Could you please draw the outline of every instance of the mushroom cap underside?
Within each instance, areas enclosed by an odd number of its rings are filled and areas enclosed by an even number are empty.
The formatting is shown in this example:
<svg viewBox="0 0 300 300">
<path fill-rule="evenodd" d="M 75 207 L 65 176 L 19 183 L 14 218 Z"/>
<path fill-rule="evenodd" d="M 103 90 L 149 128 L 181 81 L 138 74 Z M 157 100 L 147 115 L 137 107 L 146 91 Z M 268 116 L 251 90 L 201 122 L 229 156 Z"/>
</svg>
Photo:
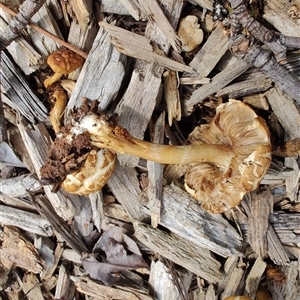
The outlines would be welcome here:
<svg viewBox="0 0 300 300">
<path fill-rule="evenodd" d="M 198 126 L 190 135 L 189 139 L 191 143 L 224 144 L 231 146 L 234 156 L 228 168 L 224 170 L 217 166 L 211 163 L 194 163 L 185 176 L 185 187 L 189 193 L 202 203 L 203 208 L 214 213 L 221 213 L 239 204 L 246 193 L 257 188 L 268 169 L 271 161 L 271 146 L 268 128 L 264 120 L 256 115 L 252 109 L 241 101 L 231 99 L 228 103 L 221 104 L 217 109 L 215 117 L 211 120 L 210 124 Z"/>
</svg>

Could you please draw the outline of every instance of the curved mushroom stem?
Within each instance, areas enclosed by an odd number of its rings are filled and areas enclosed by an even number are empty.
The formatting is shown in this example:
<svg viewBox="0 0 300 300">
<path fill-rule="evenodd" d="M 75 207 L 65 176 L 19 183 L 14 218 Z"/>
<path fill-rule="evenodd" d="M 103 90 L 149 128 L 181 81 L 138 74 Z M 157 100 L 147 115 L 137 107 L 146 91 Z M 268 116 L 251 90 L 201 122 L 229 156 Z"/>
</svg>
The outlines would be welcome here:
<svg viewBox="0 0 300 300">
<path fill-rule="evenodd" d="M 64 74 L 60 73 L 57 72 L 53 74 L 52 77 L 48 78 L 44 81 L 44 85 L 46 89 L 48 87 L 52 84 L 60 79 L 63 75 Z"/>
<path fill-rule="evenodd" d="M 157 144 L 137 139 L 130 135 L 128 131 L 120 126 L 111 126 L 107 124 L 102 120 L 97 120 L 97 115 L 88 115 L 90 116 L 83 117 L 79 125 L 83 129 L 87 130 L 90 135 L 92 145 L 93 145 L 99 148 L 105 148 L 119 153 L 132 155 L 162 164 L 186 164 L 198 162 L 207 162 L 215 164 L 226 172 L 234 155 L 231 146 L 216 144 L 193 144 L 180 146 L 176 146 Z"/>
</svg>

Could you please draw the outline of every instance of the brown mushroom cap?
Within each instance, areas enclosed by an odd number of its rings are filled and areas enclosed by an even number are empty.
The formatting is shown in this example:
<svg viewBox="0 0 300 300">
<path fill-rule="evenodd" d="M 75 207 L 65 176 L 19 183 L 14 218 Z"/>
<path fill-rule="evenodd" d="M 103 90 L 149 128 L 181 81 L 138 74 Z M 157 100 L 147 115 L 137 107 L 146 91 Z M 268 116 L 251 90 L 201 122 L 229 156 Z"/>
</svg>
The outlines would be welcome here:
<svg viewBox="0 0 300 300">
<path fill-rule="evenodd" d="M 202 143 L 211 144 L 221 144 L 231 146 L 234 156 L 229 167 L 225 170 L 211 163 L 194 163 L 185 175 L 185 186 L 187 191 L 198 200 L 202 203 L 202 207 L 206 210 L 216 213 L 223 212 L 239 204 L 246 193 L 257 188 L 263 177 L 267 171 L 271 161 L 271 146 L 268 128 L 264 120 L 256 115 L 254 111 L 248 106 L 242 102 L 231 99 L 229 102 L 218 106 L 216 115 L 209 124 L 199 126 L 190 134 L 189 139 L 192 144 Z"/>
<path fill-rule="evenodd" d="M 92 149 L 90 152 L 83 165 L 80 169 L 72 173 L 67 175 L 66 179 L 63 181 L 62 186 L 66 191 L 74 194 L 83 195 L 88 195 L 98 191 L 106 184 L 114 169 L 116 160 L 116 155 L 110 151 L 102 149 L 98 151 Z"/>
<path fill-rule="evenodd" d="M 47 63 L 53 71 L 59 73 L 64 74 L 68 74 L 72 72 L 78 68 L 82 65 L 84 61 L 83 57 L 72 51 L 68 49 L 59 49 L 50 55 L 47 59 Z"/>
<path fill-rule="evenodd" d="M 59 80 L 62 75 L 71 73 L 82 65 L 84 61 L 83 57 L 82 57 L 76 53 L 68 49 L 59 49 L 50 55 L 47 59 L 47 63 L 49 66 L 55 73 L 52 77 L 47 79 L 44 81 L 44 85 L 47 87 L 55 82 L 55 81 Z"/>
</svg>

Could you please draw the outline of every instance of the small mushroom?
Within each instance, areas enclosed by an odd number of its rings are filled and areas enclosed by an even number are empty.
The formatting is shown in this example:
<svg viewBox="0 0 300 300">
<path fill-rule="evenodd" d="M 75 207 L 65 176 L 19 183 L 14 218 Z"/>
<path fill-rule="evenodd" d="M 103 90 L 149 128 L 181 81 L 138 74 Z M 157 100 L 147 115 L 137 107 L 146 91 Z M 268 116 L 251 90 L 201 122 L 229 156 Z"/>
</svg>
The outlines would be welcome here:
<svg viewBox="0 0 300 300">
<path fill-rule="evenodd" d="M 163 164 L 187 164 L 189 168 L 185 176 L 185 187 L 189 193 L 202 203 L 202 207 L 206 210 L 215 213 L 221 213 L 239 204 L 246 193 L 257 188 L 260 182 L 267 171 L 271 160 L 271 147 L 268 129 L 263 119 L 259 118 L 251 108 L 240 101 L 231 100 L 227 103 L 221 104 L 217 109 L 217 113 L 210 123 L 196 128 L 190 136 L 190 144 L 181 146 L 160 145 L 136 139 L 129 134 L 127 130 L 117 125 L 114 118 L 97 111 L 97 105 L 93 103 L 90 108 L 86 102 L 74 115 L 71 122 L 67 126 L 66 135 L 58 135 L 53 146 L 68 143 L 82 135 L 86 138 L 86 133 L 89 134 L 90 147 L 108 149 L 114 152 L 125 153 Z M 43 179 L 55 181 L 48 175 L 54 173 L 57 177 L 57 172 L 42 173 Z M 55 165 L 53 161 L 49 161 L 49 165 Z M 62 174 L 66 174 L 65 169 Z"/>
<path fill-rule="evenodd" d="M 193 15 L 189 15 L 182 19 L 181 20 L 178 29 L 178 35 L 181 41 L 183 51 L 188 52 L 195 50 L 202 42 L 203 40 L 203 32 L 198 23 L 198 18 Z"/>
<path fill-rule="evenodd" d="M 81 195 L 88 195 L 96 191 L 98 191 L 106 184 L 114 169 L 116 160 L 116 154 L 106 149 L 101 149 L 98 151 L 92 149 L 86 159 L 82 167 L 78 170 L 72 173 L 67 175 L 66 179 L 63 181 L 62 186 L 65 190 L 71 193 Z"/>
<path fill-rule="evenodd" d="M 54 99 L 54 105 L 50 112 L 50 121 L 54 130 L 55 133 L 58 133 L 60 129 L 61 125 L 61 119 L 63 115 L 67 102 L 67 95 L 65 91 L 60 87 L 57 87 L 51 95 L 52 99 Z"/>
<path fill-rule="evenodd" d="M 48 78 L 44 81 L 44 85 L 46 88 L 52 84 L 57 81 L 64 75 L 71 73 L 82 65 L 84 61 L 83 57 L 82 57 L 76 53 L 68 49 L 59 49 L 50 55 L 47 59 L 47 63 L 50 67 L 55 73 L 54 74 L 51 78 Z"/>
</svg>

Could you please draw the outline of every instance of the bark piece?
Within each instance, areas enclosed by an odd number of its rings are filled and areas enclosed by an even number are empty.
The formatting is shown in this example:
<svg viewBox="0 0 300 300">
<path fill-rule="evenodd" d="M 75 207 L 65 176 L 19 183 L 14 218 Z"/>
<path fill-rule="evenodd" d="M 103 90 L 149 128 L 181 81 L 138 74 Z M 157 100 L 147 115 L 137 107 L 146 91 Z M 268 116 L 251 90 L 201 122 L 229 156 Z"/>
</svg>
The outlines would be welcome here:
<svg viewBox="0 0 300 300">
<path fill-rule="evenodd" d="M 212 78 L 210 83 L 204 85 L 195 90 L 190 98 L 184 101 L 184 114 L 187 115 L 194 111 L 194 106 L 201 103 L 209 96 L 215 93 L 219 90 L 224 87 L 228 84 L 247 70 L 251 65 L 251 63 L 246 62 L 239 60 L 232 64 L 228 66 L 222 71 Z"/>
<path fill-rule="evenodd" d="M 180 97 L 178 87 L 177 76 L 176 72 L 172 71 L 167 71 L 163 73 L 164 85 L 164 92 L 165 100 L 167 105 L 168 121 L 169 126 L 172 126 L 173 120 L 180 121 L 181 117 L 181 108 Z"/>
<path fill-rule="evenodd" d="M 220 270 L 220 263 L 213 257 L 209 251 L 190 241 L 188 241 L 183 237 L 176 234 L 168 234 L 161 230 L 152 228 L 146 224 L 138 223 L 134 224 L 136 238 L 155 252 L 179 265 L 180 265 L 197 275 L 212 283 L 220 281 L 222 277 L 222 274 Z"/>
<path fill-rule="evenodd" d="M 247 95 L 255 94 L 266 91 L 267 90 L 273 86 L 272 81 L 271 79 L 265 78 L 261 78 L 257 78 L 243 81 L 231 84 L 221 89 L 216 93 L 216 97 L 221 97 L 226 95 L 230 98 L 234 98 L 235 99 L 240 98 Z"/>
<path fill-rule="evenodd" d="M 131 168 L 126 168 L 121 166 L 117 162 L 114 172 L 108 181 L 108 185 L 114 195 L 117 199 L 124 207 L 128 214 L 132 220 L 145 221 L 149 219 L 142 205 L 139 201 L 139 196 L 141 192 L 140 186 L 137 178 L 137 174 L 135 170 Z"/>
<path fill-rule="evenodd" d="M 41 28 L 52 34 L 57 37 L 58 37 L 63 41 L 63 37 L 61 33 L 58 25 L 48 6 L 44 4 L 37 13 L 32 17 L 32 21 Z M 52 53 L 56 51 L 60 46 L 55 40 L 51 38 L 46 36 L 38 31 L 29 27 L 28 30 L 30 36 L 33 44 L 40 54 L 45 57 Z"/>
<path fill-rule="evenodd" d="M 213 0 L 189 0 L 188 2 L 195 4 L 193 5 L 198 5 L 202 7 L 211 11 L 213 10 Z"/>
<path fill-rule="evenodd" d="M 229 42 L 229 37 L 225 33 L 221 25 L 218 25 L 212 32 L 205 43 L 201 48 L 199 52 L 195 55 L 193 59 L 189 64 L 189 66 L 196 70 L 200 77 L 204 78 L 209 75 L 219 61 L 223 56 L 228 49 Z"/>
<path fill-rule="evenodd" d="M 7 55 L 3 52 L 1 55 L 1 72 L 2 78 L 1 82 L 11 102 L 7 103 L 10 107 L 18 111 L 22 115 L 27 118 L 30 122 L 34 123 L 38 120 L 48 125 L 50 124 L 48 119 L 47 110 L 43 104 L 33 92 L 25 79 L 13 64 Z"/>
<path fill-rule="evenodd" d="M 273 201 L 273 197 L 269 189 L 266 189 L 255 192 L 251 192 L 248 198 L 247 202 L 249 206 L 247 211 L 248 219 L 248 240 L 253 250 L 257 253 L 259 257 L 264 258 L 267 256 L 268 252 L 267 237 L 267 233 L 269 225 L 268 218 L 269 220 L 269 215 L 272 209 Z"/>
<path fill-rule="evenodd" d="M 125 56 L 117 51 L 110 42 L 110 35 L 101 28 L 100 28 L 87 58 L 83 66 L 79 77 L 68 103 L 65 113 L 65 120 L 67 120 L 73 108 L 81 106 L 83 97 L 85 97 L 91 100 L 99 100 L 99 108 L 103 110 L 107 108 L 115 99 L 121 86 L 123 78 L 125 74 L 125 69 L 127 60 Z"/>
<path fill-rule="evenodd" d="M 35 275 L 31 273 L 27 273 L 26 275 L 25 273 L 23 280 L 23 284 L 22 289 L 28 300 L 44 300 L 44 298 L 41 287 L 41 283 L 36 275 Z"/>
<path fill-rule="evenodd" d="M 40 67 L 39 61 L 41 60 L 41 56 L 33 47 L 30 43 L 23 38 L 24 37 L 19 36 L 7 46 L 7 50 L 13 58 L 14 62 L 18 65 L 25 75 L 29 75 L 39 69 Z M 0 31 L 6 27 L 8 23 L 5 22 L 4 19 L 0 19 Z M 8 21 L 11 19 L 7 17 L 4 11 L 2 17 Z"/>
<path fill-rule="evenodd" d="M 0 217 L 2 225 L 15 226 L 22 229 L 27 231 L 33 233 L 43 236 L 53 236 L 53 230 L 49 222 L 41 217 L 41 216 L 35 213 L 27 212 L 23 210 L 10 207 L 1 205 L 0 208 Z"/>
<path fill-rule="evenodd" d="M 267 265 L 260 257 L 255 260 L 255 261 L 246 279 L 246 283 L 245 288 L 246 293 L 245 294 L 249 296 L 252 299 L 254 299 L 256 295 L 258 289 L 259 283 Z"/>
<path fill-rule="evenodd" d="M 148 177 L 149 181 L 147 189 L 147 193 L 149 200 L 149 206 L 151 213 L 151 224 L 155 229 L 157 227 L 160 220 L 160 215 L 162 195 L 163 185 L 163 165 L 151 161 L 147 161 Z M 164 140 L 164 133 L 165 115 L 166 114 L 162 113 L 159 118 L 156 122 L 154 130 L 154 134 L 153 143 L 162 144 Z"/>
<path fill-rule="evenodd" d="M 296 36 L 300 37 L 299 28 L 299 23 L 297 23 L 297 19 L 293 19 L 289 14 L 289 10 L 293 3 L 287 0 L 274 0 L 276 1 L 267 2 L 264 8 L 264 13 L 263 17 L 271 24 L 281 33 L 287 36 Z"/>
<path fill-rule="evenodd" d="M 237 233 L 221 215 L 215 214 L 210 214 L 201 209 L 201 205 L 196 201 L 179 186 L 172 184 L 164 188 L 162 205 L 161 218 L 160 224 L 164 226 L 173 232 L 178 234 L 186 239 L 195 243 L 201 247 L 211 250 L 213 252 L 225 257 L 234 254 L 240 253 L 241 242 L 241 238 Z"/>
<path fill-rule="evenodd" d="M 268 249 L 268 253 L 270 258 L 275 264 L 279 265 L 283 265 L 288 264 L 290 260 L 282 244 L 273 228 L 274 227 L 269 227 L 268 234 L 267 232 Z"/>
<path fill-rule="evenodd" d="M 169 268 L 161 261 L 156 262 L 152 261 L 151 265 L 149 281 L 149 291 L 153 298 L 158 300 L 169 299 L 181 299 L 181 293 L 187 293 L 187 291 L 182 289 L 183 288 L 179 289 L 174 282 L 173 276 L 177 276 L 179 282 L 178 274 L 173 274 Z"/>
<path fill-rule="evenodd" d="M 173 26 L 170 24 L 168 19 L 156 0 L 151 1 L 147 2 L 139 0 L 137 0 L 140 6 L 144 13 L 148 18 L 149 22 L 154 22 L 156 23 L 158 28 L 162 31 L 164 36 L 168 38 L 168 42 L 173 48 L 173 49 L 179 52 L 181 51 L 180 42 L 180 41 L 174 30 Z M 169 2 L 172 3 L 172 1 Z"/>
<path fill-rule="evenodd" d="M 69 0 L 70 6 L 71 6 L 73 11 L 76 16 L 78 22 L 80 26 L 82 31 L 86 31 L 87 28 L 89 23 L 91 22 L 92 13 L 93 11 L 92 4 L 90 1 L 86 0 Z"/>
<path fill-rule="evenodd" d="M 89 279 L 85 279 L 78 277 L 72 277 L 73 280 L 76 286 L 78 291 L 86 295 L 93 296 L 91 297 L 99 298 L 99 295 L 108 299 L 112 299 L 135 300 L 149 300 L 154 299 L 146 294 L 140 292 L 136 290 L 132 289 L 131 290 L 121 286 L 118 286 L 118 288 L 104 286 Z"/>
<path fill-rule="evenodd" d="M 70 228 L 63 220 L 63 219 L 58 216 L 48 200 L 48 199 L 43 196 L 36 196 L 35 199 L 32 199 L 35 206 L 41 215 L 46 219 L 47 219 L 53 228 L 74 250 L 80 254 L 87 253 L 88 249 L 87 248 L 80 237 L 73 231 Z"/>
<path fill-rule="evenodd" d="M 32 273 L 37 274 L 42 272 L 44 268 L 44 262 L 41 260 L 37 250 L 31 243 L 22 236 L 20 232 L 16 227 L 10 226 L 6 226 L 4 227 L 2 244 L 0 250 L 0 257 L 1 263 L 9 269 L 14 266 L 17 266 Z"/>
<path fill-rule="evenodd" d="M 59 268 L 58 279 L 55 291 L 55 299 L 73 299 L 75 295 L 75 286 L 70 277 L 70 272 L 66 266 L 62 264 Z"/>
<path fill-rule="evenodd" d="M 155 75 L 158 66 L 152 64 L 148 64 L 141 70 L 134 70 L 128 87 L 121 100 L 115 110 L 118 115 L 118 124 L 126 129 L 136 138 L 143 139 L 144 134 L 151 118 L 154 109 L 160 98 L 161 79 L 160 75 Z M 127 155 L 118 155 L 118 157 L 120 164 L 126 167 L 134 167 L 139 163 L 139 158 Z"/>
</svg>

